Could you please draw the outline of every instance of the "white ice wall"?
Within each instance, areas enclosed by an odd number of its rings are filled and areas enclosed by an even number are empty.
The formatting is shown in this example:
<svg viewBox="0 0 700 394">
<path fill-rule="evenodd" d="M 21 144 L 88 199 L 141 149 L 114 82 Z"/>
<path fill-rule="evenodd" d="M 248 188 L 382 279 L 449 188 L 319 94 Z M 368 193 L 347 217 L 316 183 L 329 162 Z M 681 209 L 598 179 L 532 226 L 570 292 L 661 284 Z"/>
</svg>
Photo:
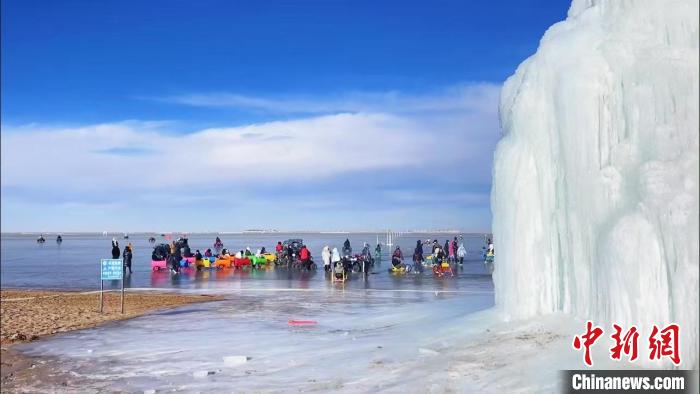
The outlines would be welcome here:
<svg viewBox="0 0 700 394">
<path fill-rule="evenodd" d="M 551 27 L 545 34 L 535 55 L 524 61 L 504 85 L 501 100 L 501 119 L 504 136 L 496 149 L 492 195 L 493 229 L 497 255 L 494 277 L 497 304 L 510 319 L 562 311 L 609 326 L 612 322 L 641 325 L 640 349 L 645 356 L 650 324 L 680 323 L 683 368 L 698 367 L 698 177 L 699 94 L 698 67 L 698 0 L 574 0 L 566 20 Z"/>
</svg>

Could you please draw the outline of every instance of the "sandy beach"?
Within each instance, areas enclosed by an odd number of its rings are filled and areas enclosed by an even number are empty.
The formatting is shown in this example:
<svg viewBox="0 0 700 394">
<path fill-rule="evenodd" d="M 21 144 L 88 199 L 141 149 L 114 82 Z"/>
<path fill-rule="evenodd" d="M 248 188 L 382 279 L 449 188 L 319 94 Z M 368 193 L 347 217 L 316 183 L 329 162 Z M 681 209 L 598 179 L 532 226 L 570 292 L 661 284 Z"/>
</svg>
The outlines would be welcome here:
<svg viewBox="0 0 700 394">
<path fill-rule="evenodd" d="M 158 310 L 171 308 L 191 303 L 220 300 L 219 297 L 208 295 L 165 293 L 161 292 L 136 292 L 130 291 L 126 293 L 124 314 L 120 314 L 120 294 L 116 292 L 106 292 L 104 296 L 104 313 L 99 313 L 99 292 L 42 291 L 26 290 L 1 290 L 0 295 L 0 312 L 1 316 L 0 335 L 2 346 L 2 382 L 3 390 L 22 392 L 22 387 L 37 379 L 57 379 L 67 382 L 62 376 L 53 373 L 49 360 L 38 360 L 25 356 L 10 347 L 15 343 L 31 341 L 53 334 L 92 327 L 108 322 L 132 318 Z"/>
</svg>

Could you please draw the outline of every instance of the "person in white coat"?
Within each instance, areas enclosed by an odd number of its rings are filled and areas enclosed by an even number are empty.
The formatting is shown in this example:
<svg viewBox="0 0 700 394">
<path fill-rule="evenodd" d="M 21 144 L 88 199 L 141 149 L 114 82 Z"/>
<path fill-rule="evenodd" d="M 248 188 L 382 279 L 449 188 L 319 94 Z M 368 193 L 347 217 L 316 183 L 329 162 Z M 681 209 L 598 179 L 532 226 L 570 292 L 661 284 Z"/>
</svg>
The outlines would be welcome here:
<svg viewBox="0 0 700 394">
<path fill-rule="evenodd" d="M 331 252 L 329 246 L 325 245 L 327 246 L 324 246 L 321 253 L 322 259 L 324 265 L 324 269 L 325 271 L 329 271 L 331 267 Z"/>
<path fill-rule="evenodd" d="M 459 247 L 457 251 L 457 255 L 459 259 L 459 264 L 462 265 L 463 265 L 463 261 L 465 256 L 466 256 L 466 250 L 463 244 L 464 243 L 460 243 Z"/>
<path fill-rule="evenodd" d="M 334 247 L 332 251 L 331 260 L 331 266 L 333 269 L 336 265 L 336 264 L 340 263 L 341 259 L 340 254 L 337 248 L 338 247 Z"/>
</svg>

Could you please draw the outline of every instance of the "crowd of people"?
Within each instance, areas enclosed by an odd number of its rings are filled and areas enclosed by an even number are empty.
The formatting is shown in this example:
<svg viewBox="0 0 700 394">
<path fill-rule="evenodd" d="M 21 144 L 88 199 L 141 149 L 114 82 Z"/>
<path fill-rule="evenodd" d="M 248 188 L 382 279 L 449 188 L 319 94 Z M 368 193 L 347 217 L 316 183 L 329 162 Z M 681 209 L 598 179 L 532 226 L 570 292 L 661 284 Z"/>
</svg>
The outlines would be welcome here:
<svg viewBox="0 0 700 394">
<path fill-rule="evenodd" d="M 446 261 L 452 264 L 456 264 L 463 265 L 467 253 L 465 248 L 463 242 L 458 242 L 458 238 L 455 236 L 453 240 L 446 240 L 443 246 L 435 239 L 431 242 L 416 241 L 416 245 L 413 252 L 412 260 L 416 268 L 421 269 L 422 265 L 427 257 L 424 251 L 424 244 L 428 244 L 432 247 L 429 255 L 433 264 L 439 264 Z M 403 262 L 404 256 L 399 246 L 397 246 L 392 255 L 392 266 L 396 268 L 400 268 L 405 266 Z"/>
<path fill-rule="evenodd" d="M 460 236 L 440 244 L 437 239 L 424 241 L 418 240 L 413 252 L 412 259 L 415 267 L 421 267 L 429 256 L 433 264 L 439 264 L 445 261 L 451 264 L 463 265 L 467 252 Z M 197 260 L 205 258 L 216 257 L 231 258 L 231 252 L 225 248 L 222 240 L 217 236 L 214 242 L 214 251 L 209 247 L 202 254 L 199 249 L 192 253 L 187 238 L 179 238 L 168 245 L 162 244 L 155 247 L 152 256 L 152 260 L 167 260 L 168 266 L 174 271 L 178 273 L 181 259 L 193 257 Z M 372 262 L 381 259 L 382 246 L 379 242 L 373 249 L 374 257 L 369 243 L 365 242 L 361 252 L 356 255 L 352 255 L 352 246 L 349 239 L 345 239 L 340 251 L 337 246 L 324 245 L 321 251 L 321 257 L 324 268 L 327 272 L 336 271 L 338 264 L 351 257 L 364 262 Z M 283 244 L 280 240 L 275 246 L 276 257 L 278 262 L 298 263 L 301 268 L 310 269 L 313 262 L 312 254 L 308 247 L 299 240 L 289 240 Z M 121 256 L 124 262 L 124 271 L 132 272 L 133 246 L 130 242 L 121 251 L 118 240 L 112 238 L 112 258 L 117 259 Z M 392 267 L 397 268 L 405 267 L 403 250 L 397 245 L 391 254 Z M 254 253 L 249 246 L 235 253 L 232 257 L 239 258 L 254 256 L 260 257 L 268 252 L 262 247 Z M 487 255 L 493 256 L 494 252 L 493 244 L 489 238 Z M 430 253 L 426 256 L 423 246 L 430 246 Z"/>
</svg>

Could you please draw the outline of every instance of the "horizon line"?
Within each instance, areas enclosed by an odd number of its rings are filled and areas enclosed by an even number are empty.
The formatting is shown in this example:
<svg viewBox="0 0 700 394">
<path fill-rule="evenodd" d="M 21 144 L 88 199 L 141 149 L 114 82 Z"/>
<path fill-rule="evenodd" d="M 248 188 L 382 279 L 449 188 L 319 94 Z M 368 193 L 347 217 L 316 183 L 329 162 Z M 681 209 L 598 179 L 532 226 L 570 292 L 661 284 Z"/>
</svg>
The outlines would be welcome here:
<svg viewBox="0 0 700 394">
<path fill-rule="evenodd" d="M 226 235 L 249 234 L 295 234 L 293 233 L 328 234 L 386 234 L 390 232 L 393 234 L 429 234 L 444 233 L 467 234 L 490 234 L 490 231 L 469 231 L 453 229 L 425 229 L 421 230 L 394 231 L 380 230 L 350 230 L 346 231 L 336 230 L 282 230 L 268 231 L 252 230 L 230 231 L 135 231 L 131 232 L 117 231 L 0 231 L 1 235 L 30 235 L 53 234 L 63 234 L 67 235 L 72 234 L 105 234 L 109 235 L 154 234 L 158 235 L 163 234 L 184 234 L 188 235 L 195 234 L 215 234 Z"/>
</svg>

